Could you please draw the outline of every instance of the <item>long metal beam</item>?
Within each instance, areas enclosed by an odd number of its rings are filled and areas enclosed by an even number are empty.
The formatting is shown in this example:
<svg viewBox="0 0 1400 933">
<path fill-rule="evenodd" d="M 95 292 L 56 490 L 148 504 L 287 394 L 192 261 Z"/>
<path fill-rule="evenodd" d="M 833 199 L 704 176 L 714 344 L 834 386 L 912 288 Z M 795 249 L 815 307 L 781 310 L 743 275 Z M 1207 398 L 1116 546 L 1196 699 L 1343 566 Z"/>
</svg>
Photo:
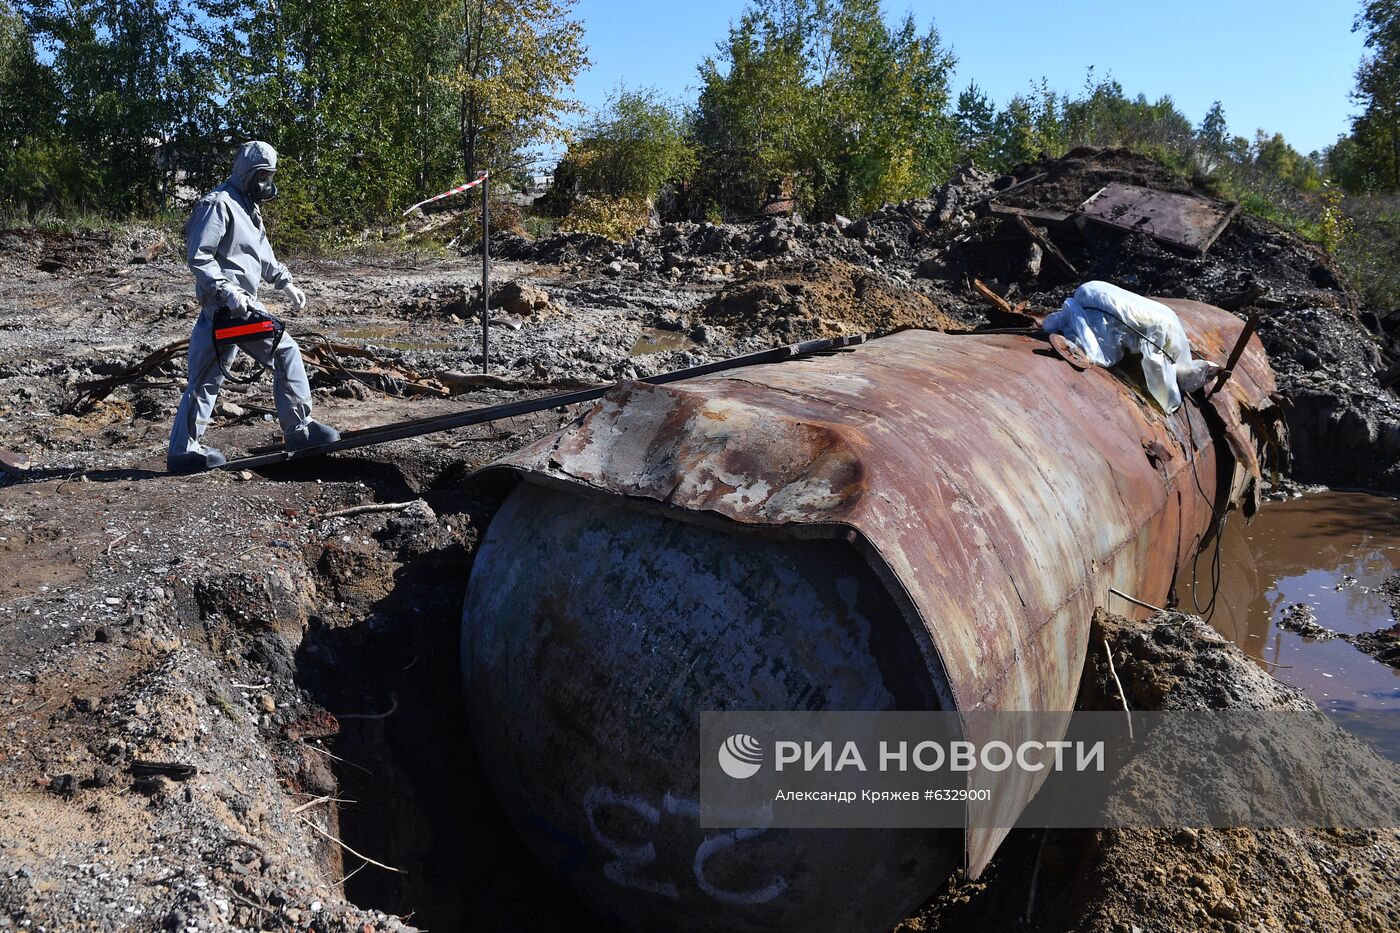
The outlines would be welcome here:
<svg viewBox="0 0 1400 933">
<path fill-rule="evenodd" d="M 462 412 L 392 423 L 355 431 L 346 431 L 337 442 L 291 451 L 279 447 L 228 461 L 222 469 L 239 470 L 268 466 L 295 460 L 300 461 L 330 453 L 361 448 L 397 440 L 456 429 L 550 409 L 597 400 L 614 388 L 616 383 L 603 386 L 480 408 Z M 638 381 L 658 386 L 709 374 L 743 367 L 785 361 L 862 344 L 869 338 L 867 334 L 859 334 L 792 344 L 653 376 Z"/>
</svg>

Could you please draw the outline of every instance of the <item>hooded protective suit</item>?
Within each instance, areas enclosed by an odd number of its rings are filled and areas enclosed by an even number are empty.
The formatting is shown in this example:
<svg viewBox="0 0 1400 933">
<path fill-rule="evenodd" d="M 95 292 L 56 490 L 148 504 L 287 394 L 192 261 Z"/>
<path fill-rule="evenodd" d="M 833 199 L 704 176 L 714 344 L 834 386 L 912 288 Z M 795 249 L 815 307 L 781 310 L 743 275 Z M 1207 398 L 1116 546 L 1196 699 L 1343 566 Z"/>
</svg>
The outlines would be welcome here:
<svg viewBox="0 0 1400 933">
<path fill-rule="evenodd" d="M 213 342 L 213 315 L 222 307 L 237 308 L 242 305 L 263 311 L 257 296 L 262 280 L 280 289 L 292 286 L 292 276 L 286 267 L 276 259 L 264 228 L 260 209 L 249 192 L 259 170 L 276 171 L 277 152 L 265 142 L 247 142 L 240 147 L 230 177 L 197 203 L 185 228 L 188 264 L 194 276 L 201 312 L 191 338 L 188 357 L 189 381 L 175 418 L 167 459 L 169 469 L 181 472 L 217 467 L 225 461 L 221 453 L 199 443 L 209 423 L 220 387 L 238 351 L 233 346 L 222 350 L 222 366 Z M 337 440 L 335 431 L 311 420 L 311 394 L 299 348 L 289 336 L 283 335 L 274 348 L 271 340 L 241 345 L 243 350 L 274 371 L 273 390 L 279 423 L 289 448 Z"/>
</svg>

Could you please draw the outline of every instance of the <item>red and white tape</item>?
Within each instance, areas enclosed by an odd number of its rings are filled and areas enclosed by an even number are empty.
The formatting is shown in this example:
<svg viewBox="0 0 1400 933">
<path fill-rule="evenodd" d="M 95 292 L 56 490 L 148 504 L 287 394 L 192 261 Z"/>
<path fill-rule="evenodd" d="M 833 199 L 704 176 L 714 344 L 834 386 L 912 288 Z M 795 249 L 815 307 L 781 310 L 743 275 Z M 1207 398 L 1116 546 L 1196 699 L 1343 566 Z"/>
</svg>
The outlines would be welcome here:
<svg viewBox="0 0 1400 933">
<path fill-rule="evenodd" d="M 404 211 L 402 216 L 406 216 L 413 211 L 426 205 L 473 188 L 483 183 L 489 176 L 489 172 L 479 172 L 478 177 L 474 180 L 417 203 Z"/>
</svg>

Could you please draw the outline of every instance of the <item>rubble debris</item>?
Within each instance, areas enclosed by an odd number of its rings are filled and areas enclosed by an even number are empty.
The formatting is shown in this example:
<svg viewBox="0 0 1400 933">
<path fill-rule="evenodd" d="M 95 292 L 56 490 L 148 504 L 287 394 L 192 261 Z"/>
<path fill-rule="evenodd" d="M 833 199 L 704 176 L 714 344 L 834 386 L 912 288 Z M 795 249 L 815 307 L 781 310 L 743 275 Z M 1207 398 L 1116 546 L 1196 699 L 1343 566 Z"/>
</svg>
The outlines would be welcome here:
<svg viewBox="0 0 1400 933">
<path fill-rule="evenodd" d="M 1028 312 L 1028 304 L 1023 301 L 1014 306 L 979 279 L 974 279 L 972 283 L 973 289 L 991 305 L 991 309 L 987 313 L 989 325 L 993 328 L 1015 328 L 1036 327 L 1040 325 L 1040 319 Z"/>
<path fill-rule="evenodd" d="M 162 238 L 155 241 L 144 247 L 140 246 L 139 241 L 132 243 L 133 254 L 129 262 L 135 264 L 148 264 L 153 262 L 165 252 L 167 247 L 166 241 Z"/>
<path fill-rule="evenodd" d="M 31 467 L 31 462 L 28 456 L 11 450 L 0 449 L 0 471 L 16 476 L 20 476 Z"/>
<path fill-rule="evenodd" d="M 138 759 L 131 762 L 128 769 L 135 776 L 162 776 L 179 781 L 186 780 L 198 774 L 198 767 L 184 763 L 155 761 Z"/>
<path fill-rule="evenodd" d="M 909 326 L 943 330 L 962 329 L 957 321 L 943 312 L 931 298 L 878 272 L 840 261 L 811 260 L 770 266 L 737 283 L 726 287 L 695 312 L 704 322 L 766 334 L 774 342 L 790 342 L 791 336 L 829 336 L 865 332 L 880 332 Z"/>
<path fill-rule="evenodd" d="M 1344 636 L 1351 644 L 1380 661 L 1393 667 L 1400 668 L 1400 622 L 1387 628 L 1372 632 L 1368 632 L 1355 635 Z"/>
<path fill-rule="evenodd" d="M 1278 627 L 1315 640 L 1328 640 L 1338 637 L 1338 633 L 1319 624 L 1312 607 L 1304 603 L 1296 603 L 1287 607 L 1277 621 Z"/>
<path fill-rule="evenodd" d="M 1017 213 L 1012 215 L 1014 221 L 1039 248 L 1049 255 L 1061 272 L 1071 279 L 1077 279 L 1079 275 L 1078 271 L 1074 266 L 1053 243 L 1046 234 L 1029 221 L 1025 213 Z M 1032 278 L 1038 276 L 1038 263 L 1036 269 L 1027 269 Z"/>
<path fill-rule="evenodd" d="M 507 282 L 492 290 L 491 308 L 521 318 L 537 315 L 550 307 L 549 295 L 545 290 L 534 285 L 516 280 Z"/>
<path fill-rule="evenodd" d="M 76 386 L 77 394 L 62 408 L 65 412 L 78 415 L 86 414 L 119 387 L 130 384 L 149 375 L 163 366 L 183 356 L 188 351 L 189 339 L 185 338 L 167 344 L 151 352 L 141 360 L 122 369 L 115 374 L 101 379 L 81 381 Z"/>
<path fill-rule="evenodd" d="M 425 508 L 430 516 L 431 510 L 421 498 L 409 501 L 394 503 L 373 503 L 360 505 L 332 511 L 322 514 L 321 518 L 327 519 L 375 513 L 398 513 L 410 509 L 414 509 L 416 514 L 423 515 Z"/>
<path fill-rule="evenodd" d="M 455 395 L 482 389 L 519 390 L 567 390 L 597 388 L 601 383 L 586 380 L 572 379 L 561 379 L 545 380 L 512 378 L 479 373 L 470 374 L 449 370 L 441 370 L 433 377 L 445 386 L 450 393 Z"/>
<path fill-rule="evenodd" d="M 996 174 L 969 164 L 955 169 L 952 176 L 934 192 L 932 210 L 923 211 L 925 222 L 930 218 L 942 225 L 968 221 L 975 207 L 995 194 L 995 184 L 999 178 Z"/>
<path fill-rule="evenodd" d="M 430 381 L 415 370 L 384 360 L 372 352 L 323 339 L 319 342 L 307 342 L 302 345 L 303 360 L 317 369 L 310 382 L 315 387 L 337 387 L 351 380 L 374 391 L 396 396 L 428 396 L 445 397 L 451 393 Z M 338 357 L 342 352 L 371 362 L 363 366 L 352 368 L 344 364 Z"/>
</svg>

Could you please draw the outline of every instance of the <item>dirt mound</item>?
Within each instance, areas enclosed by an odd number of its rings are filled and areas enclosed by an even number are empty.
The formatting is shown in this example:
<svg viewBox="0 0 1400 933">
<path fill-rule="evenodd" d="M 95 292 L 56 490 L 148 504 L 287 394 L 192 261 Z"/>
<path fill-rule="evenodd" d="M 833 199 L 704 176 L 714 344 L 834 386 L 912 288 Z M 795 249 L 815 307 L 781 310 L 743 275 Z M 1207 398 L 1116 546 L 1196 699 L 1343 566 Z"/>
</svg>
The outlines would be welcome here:
<svg viewBox="0 0 1400 933">
<path fill-rule="evenodd" d="M 786 341 L 861 332 L 881 332 L 908 326 L 941 330 L 962 329 L 959 323 L 941 310 L 927 294 L 899 285 L 880 273 L 842 261 L 810 261 L 767 268 L 730 284 L 698 309 L 697 317 L 707 322 L 747 331 L 767 331 Z"/>
<path fill-rule="evenodd" d="M 985 874 L 975 883 L 958 874 L 918 915 L 897 928 L 902 932 L 998 929 L 1050 931 L 1192 933 L 1198 930 L 1317 929 L 1361 931 L 1397 928 L 1400 905 L 1391 870 L 1400 854 L 1400 833 L 1395 830 L 1271 830 L 1182 828 L 1122 830 L 1014 830 Z M 1165 612 L 1144 622 L 1101 616 L 1099 634 L 1108 641 L 1128 703 L 1134 709 L 1317 710 L 1299 691 L 1279 683 L 1197 617 Z M 1079 708 L 1117 710 L 1121 701 L 1098 638 L 1085 668 Z"/>
<path fill-rule="evenodd" d="M 1019 180 L 1043 174 L 1047 176 L 1032 188 L 1022 188 L 1000 199 L 1003 203 L 1026 207 L 1073 209 L 1106 185 L 1115 182 L 1164 191 L 1191 194 L 1213 194 L 1154 160 L 1128 149 L 1079 147 L 1056 159 L 1045 156 L 1017 167 L 1011 174 Z"/>
<path fill-rule="evenodd" d="M 542 263 L 561 264 L 595 261 L 611 254 L 618 245 L 601 235 L 581 232 L 558 232 L 533 240 L 510 231 L 492 231 L 492 253 L 500 259 L 528 260 Z"/>
</svg>

